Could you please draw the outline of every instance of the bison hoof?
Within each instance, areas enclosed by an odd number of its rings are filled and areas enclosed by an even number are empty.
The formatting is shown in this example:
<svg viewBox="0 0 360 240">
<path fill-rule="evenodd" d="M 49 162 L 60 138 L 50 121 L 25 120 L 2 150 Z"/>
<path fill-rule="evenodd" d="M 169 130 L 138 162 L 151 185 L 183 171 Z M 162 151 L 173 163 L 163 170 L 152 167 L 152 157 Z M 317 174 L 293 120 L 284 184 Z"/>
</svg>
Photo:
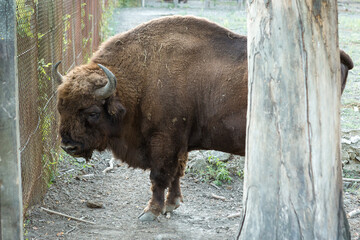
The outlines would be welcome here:
<svg viewBox="0 0 360 240">
<path fill-rule="evenodd" d="M 165 204 L 165 208 L 163 209 L 162 214 L 170 213 L 171 212 L 179 207 L 180 205 L 181 198 L 177 198 L 175 201 L 175 204 L 171 204 L 167 203 Z"/>
<path fill-rule="evenodd" d="M 145 211 L 141 213 L 138 217 L 139 220 L 142 221 L 153 221 L 157 219 L 157 215 L 156 215 L 150 211 L 145 212 Z"/>
</svg>

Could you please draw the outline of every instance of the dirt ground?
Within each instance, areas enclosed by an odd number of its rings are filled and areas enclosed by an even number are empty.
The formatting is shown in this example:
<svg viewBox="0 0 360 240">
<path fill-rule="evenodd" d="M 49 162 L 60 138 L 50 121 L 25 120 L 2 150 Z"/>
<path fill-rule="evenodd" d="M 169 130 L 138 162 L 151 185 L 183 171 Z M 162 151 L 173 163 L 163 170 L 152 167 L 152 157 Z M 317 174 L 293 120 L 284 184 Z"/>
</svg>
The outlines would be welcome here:
<svg viewBox="0 0 360 240">
<path fill-rule="evenodd" d="M 110 153 L 100 155 L 101 160 L 93 160 L 94 167 L 84 169 L 79 171 L 70 165 L 60 170 L 62 174 L 50 188 L 41 206 L 53 210 L 90 221 L 95 222 L 95 224 L 77 222 L 64 217 L 49 214 L 39 209 L 40 206 L 33 207 L 26 222 L 27 239 L 171 239 L 232 239 L 238 228 L 239 217 L 227 218 L 229 216 L 239 212 L 242 195 L 242 181 L 236 180 L 232 185 L 224 185 L 218 189 L 211 185 L 200 181 L 191 174 L 187 174 L 182 181 L 182 189 L 184 197 L 184 202 L 180 208 L 174 211 L 171 216 L 160 216 L 158 221 L 147 223 L 138 221 L 137 217 L 142 211 L 151 195 L 150 189 L 149 172 L 131 169 L 124 164 L 104 175 L 102 172 L 110 158 Z M 102 203 L 105 207 L 93 209 L 86 206 L 87 201 Z M 226 198 L 224 200 L 213 198 L 212 194 Z M 68 175 L 71 170 L 77 175 Z"/>
<path fill-rule="evenodd" d="M 142 211 L 151 195 L 150 189 L 149 172 L 136 169 L 130 169 L 125 164 L 117 162 L 115 168 L 105 174 L 101 171 L 106 168 L 111 157 L 110 153 L 106 152 L 101 154 L 95 153 L 90 165 L 85 163 L 80 159 L 68 158 L 59 161 L 59 175 L 54 181 L 41 204 L 30 208 L 26 216 L 25 225 L 25 239 L 150 239 L 162 240 L 169 239 L 175 240 L 186 239 L 234 239 L 238 231 L 240 216 L 235 214 L 241 213 L 242 191 L 243 182 L 241 178 L 233 174 L 233 180 L 231 184 L 224 184 L 219 187 L 209 182 L 204 182 L 198 175 L 188 172 L 182 180 L 182 188 L 184 200 L 181 206 L 170 215 L 160 216 L 158 221 L 146 223 L 138 221 L 137 217 Z M 238 33 L 246 34 L 246 11 L 226 7 L 219 10 L 202 8 L 202 1 L 195 4 L 181 4 L 179 8 L 172 8 L 162 3 L 155 3 L 147 8 L 116 9 L 109 27 L 112 33 L 125 31 L 143 22 L 157 17 L 176 14 L 187 15 L 195 15 L 208 18 Z M 358 66 L 350 73 L 348 86 L 350 90 L 345 91 L 343 104 L 346 111 L 342 110 L 342 126 L 347 129 L 360 128 L 359 112 L 354 109 L 354 102 L 358 103 L 360 84 L 360 70 Z M 348 28 L 341 28 L 341 21 L 350 28 L 351 24 L 347 22 L 347 16 L 354 16 L 355 21 L 359 21 L 360 10 L 360 4 L 349 8 L 347 1 L 339 4 L 340 17 L 340 32 L 344 37 L 340 36 L 340 46 L 347 40 Z M 359 184 L 353 183 L 345 183 L 344 200 L 346 213 L 360 207 L 360 193 Z M 356 46 L 344 44 L 344 48 L 352 57 L 355 64 L 360 62 L 359 45 L 359 39 L 348 39 L 354 42 Z M 360 239 L 360 216 L 348 220 L 351 227 L 352 239 Z M 88 221 L 88 223 L 79 222 L 69 218 L 45 212 L 41 207 L 52 210 Z M 91 208 L 87 206 L 88 201 L 97 203 L 103 208 Z M 355 171 L 350 176 L 356 178 L 360 178 L 360 173 Z"/>
</svg>

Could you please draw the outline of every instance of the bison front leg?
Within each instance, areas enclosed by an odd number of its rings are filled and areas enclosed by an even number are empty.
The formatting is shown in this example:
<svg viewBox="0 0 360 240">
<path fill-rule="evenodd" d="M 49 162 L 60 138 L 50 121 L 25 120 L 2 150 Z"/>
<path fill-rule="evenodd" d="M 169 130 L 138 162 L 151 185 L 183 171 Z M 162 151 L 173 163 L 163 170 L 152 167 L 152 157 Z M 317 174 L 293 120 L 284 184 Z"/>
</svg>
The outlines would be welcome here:
<svg viewBox="0 0 360 240">
<path fill-rule="evenodd" d="M 164 192 L 167 187 L 166 181 L 166 177 L 160 172 L 152 170 L 151 169 L 150 177 L 152 185 L 151 188 L 152 192 L 152 196 L 147 206 L 139 217 L 139 220 L 144 221 L 152 221 L 156 219 L 160 214 L 163 210 L 164 206 Z"/>
<path fill-rule="evenodd" d="M 159 170 L 151 170 L 150 177 L 152 185 L 151 188 L 152 192 L 152 196 L 147 206 L 139 217 L 139 220 L 144 221 L 151 221 L 156 219 L 160 214 L 160 213 L 164 212 L 164 197 L 165 189 L 169 186 L 171 181 L 173 180 L 174 172 L 170 169 L 166 169 L 166 170 L 163 168 Z"/>
<path fill-rule="evenodd" d="M 150 143 L 151 171 L 150 173 L 152 196 L 147 206 L 139 217 L 140 221 L 150 221 L 154 220 L 163 212 L 164 206 L 164 195 L 166 188 L 168 188 L 176 175 L 178 163 L 175 148 L 171 143 L 171 138 L 167 138 L 165 134 L 158 134 L 153 136 Z"/>
</svg>

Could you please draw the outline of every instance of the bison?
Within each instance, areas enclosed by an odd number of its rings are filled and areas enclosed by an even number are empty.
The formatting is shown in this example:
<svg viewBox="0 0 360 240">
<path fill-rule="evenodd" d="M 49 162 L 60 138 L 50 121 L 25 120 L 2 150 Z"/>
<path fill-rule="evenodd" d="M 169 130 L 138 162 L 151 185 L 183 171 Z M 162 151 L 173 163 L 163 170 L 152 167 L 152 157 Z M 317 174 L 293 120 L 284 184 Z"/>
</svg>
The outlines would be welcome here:
<svg viewBox="0 0 360 240">
<path fill-rule="evenodd" d="M 115 157 L 125 162 L 131 167 L 151 170 L 150 175 L 152 196 L 147 206 L 139 217 L 140 220 L 153 220 L 161 213 L 170 212 L 179 207 L 182 200 L 180 185 L 180 179 L 184 174 L 189 151 L 199 149 L 212 149 L 239 155 L 245 155 L 246 122 L 248 85 L 247 58 L 247 39 L 226 29 L 204 19 L 192 17 L 173 16 L 157 19 L 141 25 L 132 30 L 112 37 L 102 44 L 89 63 L 76 67 L 63 77 L 57 70 L 59 63 L 55 64 L 53 70 L 57 79 L 61 82 L 58 88 L 58 98 L 57 107 L 60 114 L 60 123 L 61 147 L 72 156 L 90 158 L 94 150 L 102 151 L 109 148 Z M 346 82 L 347 72 L 353 65 L 349 56 L 341 52 L 341 70 L 343 87 Z M 167 188 L 166 200 L 164 195 Z"/>
</svg>

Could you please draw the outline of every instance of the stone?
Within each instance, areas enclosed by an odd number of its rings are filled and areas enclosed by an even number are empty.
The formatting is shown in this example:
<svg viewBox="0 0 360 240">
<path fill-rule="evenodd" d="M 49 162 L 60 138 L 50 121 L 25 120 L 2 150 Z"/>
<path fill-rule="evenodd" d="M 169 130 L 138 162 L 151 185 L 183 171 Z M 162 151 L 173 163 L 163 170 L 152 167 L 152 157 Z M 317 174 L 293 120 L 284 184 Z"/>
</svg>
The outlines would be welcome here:
<svg viewBox="0 0 360 240">
<path fill-rule="evenodd" d="M 155 237 L 154 239 L 157 240 L 178 240 L 182 239 L 177 236 L 173 234 L 163 233 L 165 234 L 160 234 Z"/>
<path fill-rule="evenodd" d="M 192 151 L 188 153 L 188 160 L 191 161 L 194 159 L 196 159 L 200 157 L 201 158 L 205 157 L 204 156 L 202 152 L 203 151 L 201 151 L 195 150 L 197 151 Z"/>
<path fill-rule="evenodd" d="M 353 135 L 350 139 L 351 143 L 356 143 L 360 140 L 360 136 L 358 135 L 354 136 Z"/>
<path fill-rule="evenodd" d="M 231 155 L 231 154 L 223 152 L 212 150 L 210 151 L 208 151 L 204 152 L 205 157 L 208 159 L 210 157 L 215 160 L 224 161 L 228 161 L 230 159 Z"/>
<path fill-rule="evenodd" d="M 195 158 L 192 158 L 192 160 L 188 162 L 188 164 L 187 165 L 190 170 L 190 171 L 194 172 L 205 171 L 208 165 L 208 163 L 205 157 L 199 155 Z"/>
<path fill-rule="evenodd" d="M 347 139 L 343 138 L 341 140 L 342 145 L 344 142 L 344 144 L 348 144 L 349 146 L 351 143 L 351 141 Z"/>
<path fill-rule="evenodd" d="M 86 202 L 86 206 L 90 208 L 104 208 L 104 204 L 102 202 L 96 201 L 90 201 L 90 200 Z"/>
<path fill-rule="evenodd" d="M 350 157 L 348 152 L 346 151 L 342 151 L 342 160 L 344 161 L 348 161 L 349 157 Z"/>
</svg>

